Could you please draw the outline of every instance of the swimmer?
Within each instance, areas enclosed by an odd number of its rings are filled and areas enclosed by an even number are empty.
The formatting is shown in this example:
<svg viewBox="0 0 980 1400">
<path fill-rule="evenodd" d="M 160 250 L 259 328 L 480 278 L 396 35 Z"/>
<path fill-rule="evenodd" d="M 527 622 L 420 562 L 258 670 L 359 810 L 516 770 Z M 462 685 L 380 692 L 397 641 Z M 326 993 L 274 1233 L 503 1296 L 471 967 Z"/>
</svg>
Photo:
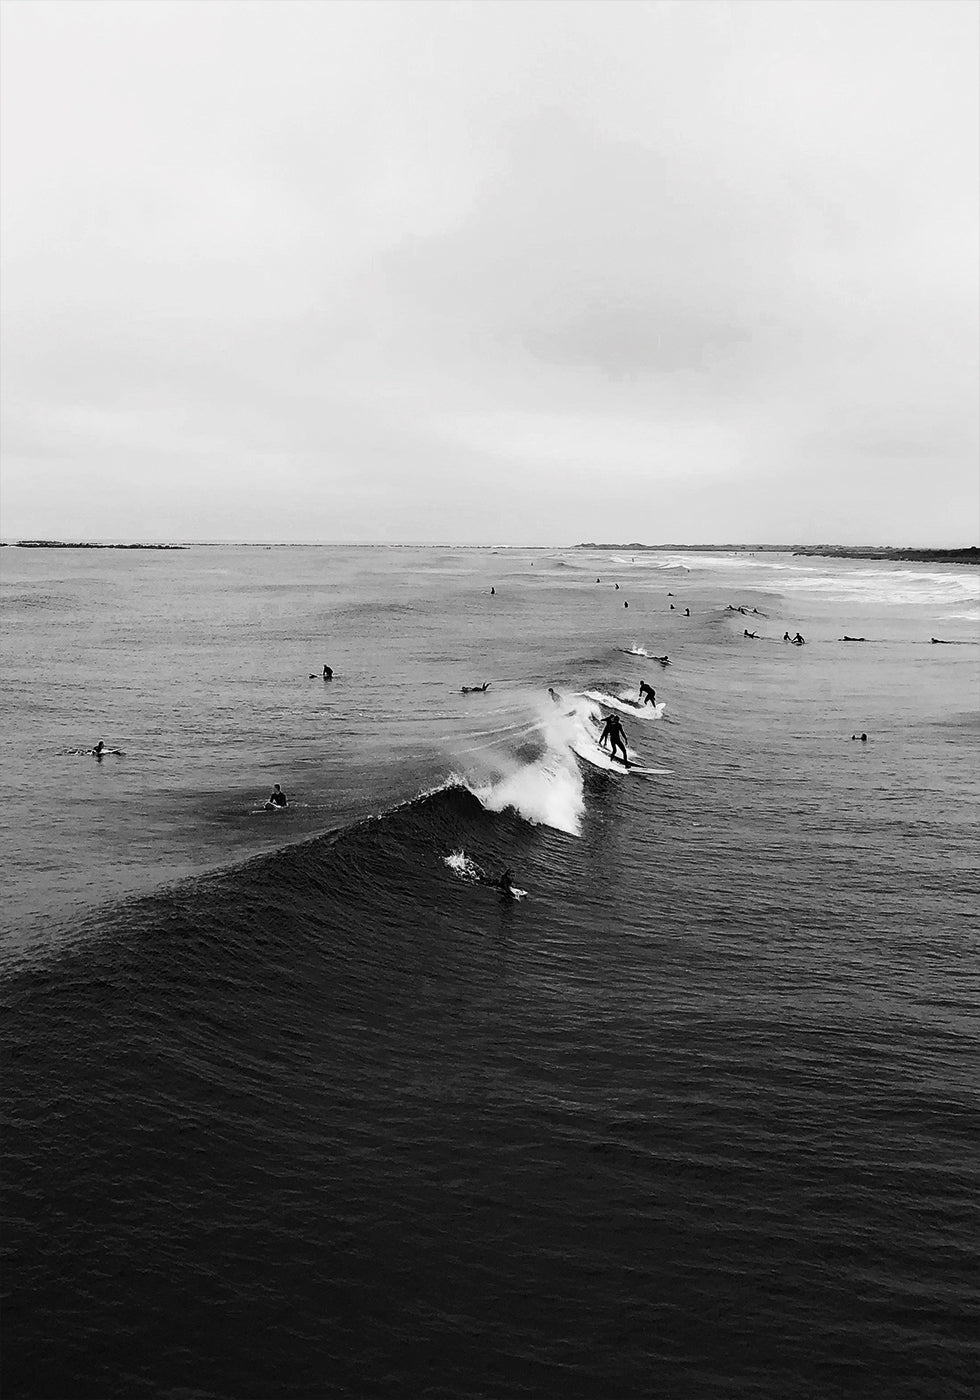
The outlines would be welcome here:
<svg viewBox="0 0 980 1400">
<path fill-rule="evenodd" d="M 548 690 L 549 695 L 552 701 L 557 705 L 562 703 L 562 698 L 560 694 L 555 691 L 553 687 L 549 687 Z"/>
<path fill-rule="evenodd" d="M 626 744 L 626 735 L 621 721 L 616 714 L 611 714 L 606 720 L 598 740 L 598 746 L 603 747 L 608 739 L 612 758 L 617 758 L 617 748 L 622 748 L 622 760 L 624 764 L 628 764 L 628 754 Z"/>
<path fill-rule="evenodd" d="M 639 683 L 639 698 L 644 704 L 648 703 L 656 705 L 656 694 L 655 689 L 645 682 Z"/>
<path fill-rule="evenodd" d="M 266 810 L 271 810 L 285 808 L 289 805 L 286 795 L 282 790 L 280 784 L 276 783 L 272 793 L 267 801 L 265 805 Z"/>
</svg>

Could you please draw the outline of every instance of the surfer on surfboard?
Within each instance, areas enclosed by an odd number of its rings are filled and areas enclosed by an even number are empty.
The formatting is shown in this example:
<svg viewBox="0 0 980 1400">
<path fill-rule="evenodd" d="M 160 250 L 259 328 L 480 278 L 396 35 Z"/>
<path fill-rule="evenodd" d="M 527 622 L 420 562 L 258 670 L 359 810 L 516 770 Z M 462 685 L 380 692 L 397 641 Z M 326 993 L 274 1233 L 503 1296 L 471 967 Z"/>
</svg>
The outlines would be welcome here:
<svg viewBox="0 0 980 1400">
<path fill-rule="evenodd" d="M 656 705 L 656 694 L 655 689 L 645 682 L 639 683 L 639 699 L 645 704 L 651 704 Z"/>
<path fill-rule="evenodd" d="M 622 748 L 622 762 L 628 765 L 628 756 L 626 742 L 626 735 L 621 721 L 615 713 L 606 718 L 604 725 L 597 742 L 600 747 L 604 747 L 608 739 L 612 759 L 617 759 L 617 748 Z"/>
<path fill-rule="evenodd" d="M 288 801 L 286 795 L 282 790 L 280 784 L 276 783 L 273 791 L 265 805 L 267 810 L 281 809 L 288 806 Z"/>
</svg>

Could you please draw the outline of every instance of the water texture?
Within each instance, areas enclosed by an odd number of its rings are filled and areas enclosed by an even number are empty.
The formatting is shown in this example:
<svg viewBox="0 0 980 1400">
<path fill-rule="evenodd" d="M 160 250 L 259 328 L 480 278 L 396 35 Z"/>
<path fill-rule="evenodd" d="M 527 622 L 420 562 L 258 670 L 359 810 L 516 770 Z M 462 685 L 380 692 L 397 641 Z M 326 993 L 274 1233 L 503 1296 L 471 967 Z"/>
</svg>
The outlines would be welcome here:
<svg viewBox="0 0 980 1400">
<path fill-rule="evenodd" d="M 980 658 L 976 575 L 964 568 L 751 557 L 486 550 L 195 548 L 173 555 L 2 550 L 5 779 L 3 1271 L 4 1397 L 582 1397 L 973 1396 L 978 1372 L 978 765 Z M 599 721 L 618 712 L 643 774 L 605 763 L 594 748 Z M 654 685 L 664 712 L 629 713 L 642 679 Z M 490 884 L 506 866 L 528 897 L 513 903 Z M 286 812 L 263 809 L 274 780 L 289 793 Z M 98 738 L 121 754 L 92 757 Z"/>
</svg>

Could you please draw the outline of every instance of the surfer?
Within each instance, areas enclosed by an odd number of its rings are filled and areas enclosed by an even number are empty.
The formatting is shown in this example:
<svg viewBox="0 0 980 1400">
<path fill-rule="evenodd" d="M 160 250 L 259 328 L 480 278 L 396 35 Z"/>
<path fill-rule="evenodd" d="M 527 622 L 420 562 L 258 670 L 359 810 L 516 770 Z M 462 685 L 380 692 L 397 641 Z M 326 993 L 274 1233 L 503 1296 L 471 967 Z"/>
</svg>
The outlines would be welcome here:
<svg viewBox="0 0 980 1400">
<path fill-rule="evenodd" d="M 645 682 L 639 683 L 639 698 L 644 704 L 648 703 L 656 705 L 656 694 L 655 689 Z"/>
<path fill-rule="evenodd" d="M 624 601 L 624 608 L 628 609 L 629 605 L 628 601 Z"/>
<path fill-rule="evenodd" d="M 325 664 L 324 665 L 322 671 L 322 679 L 327 682 L 333 678 L 333 673 L 332 668 Z M 317 678 L 315 673 L 310 673 L 309 679 L 313 679 Z"/>
<path fill-rule="evenodd" d="M 853 741 L 857 740 L 860 737 L 861 742 L 867 743 L 868 737 L 866 732 L 862 732 L 860 736 L 856 735 L 858 734 L 852 734 L 851 739 Z"/>
<path fill-rule="evenodd" d="M 743 631 L 743 637 L 753 639 L 758 639 L 756 632 L 749 632 L 746 628 Z"/>
<path fill-rule="evenodd" d="M 265 805 L 266 809 L 269 810 L 288 807 L 288 802 L 286 795 L 282 790 L 280 784 L 276 783 L 272 792 Z"/>
<path fill-rule="evenodd" d="M 620 587 L 618 583 L 615 583 L 614 587 L 616 591 L 618 591 Z"/>
<path fill-rule="evenodd" d="M 97 744 L 90 752 L 95 756 L 101 758 L 106 751 L 104 741 L 100 740 Z"/>
<path fill-rule="evenodd" d="M 863 642 L 867 639 L 863 637 L 852 637 L 846 634 L 839 640 L 846 642 Z"/>
<path fill-rule="evenodd" d="M 791 640 L 789 633 L 785 630 L 784 635 L 782 640 L 785 642 L 790 642 Z"/>
<path fill-rule="evenodd" d="M 495 588 L 493 585 L 490 590 L 491 596 L 495 596 Z"/>
<path fill-rule="evenodd" d="M 799 631 L 798 631 L 792 639 L 793 644 L 800 646 L 805 645 L 805 640 L 802 636 Z"/>
<path fill-rule="evenodd" d="M 549 695 L 552 701 L 557 705 L 562 703 L 562 698 L 560 694 L 556 692 L 553 687 L 549 687 L 548 690 Z"/>
<path fill-rule="evenodd" d="M 474 693 L 483 693 L 487 691 L 490 684 L 488 681 L 479 686 L 461 686 L 461 693 L 465 694 Z"/>
<path fill-rule="evenodd" d="M 689 608 L 685 608 L 685 615 L 686 617 L 690 617 L 690 608 L 688 607 Z"/>
<path fill-rule="evenodd" d="M 604 725 L 597 742 L 600 747 L 604 746 L 608 738 L 612 758 L 617 758 L 616 748 L 622 748 L 622 760 L 624 764 L 628 764 L 628 754 L 626 744 L 626 735 L 621 721 L 615 713 L 606 718 Z"/>
<path fill-rule="evenodd" d="M 504 870 L 499 881 L 499 889 L 501 893 L 505 898 L 512 899 L 516 899 L 516 893 L 512 878 L 512 872 L 509 868 Z"/>
<path fill-rule="evenodd" d="M 664 667 L 670 664 L 669 657 L 666 653 L 662 656 L 652 658 L 656 660 Z"/>
</svg>

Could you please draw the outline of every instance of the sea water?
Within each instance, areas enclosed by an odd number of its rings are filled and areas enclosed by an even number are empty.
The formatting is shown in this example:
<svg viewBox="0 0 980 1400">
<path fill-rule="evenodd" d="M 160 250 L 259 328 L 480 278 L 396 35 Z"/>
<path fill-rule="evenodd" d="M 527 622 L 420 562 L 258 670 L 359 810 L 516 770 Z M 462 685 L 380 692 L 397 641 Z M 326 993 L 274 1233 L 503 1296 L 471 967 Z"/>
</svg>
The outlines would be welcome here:
<svg viewBox="0 0 980 1400">
<path fill-rule="evenodd" d="M 967 1396 L 977 1381 L 978 722 L 980 593 L 975 569 L 767 554 L 195 546 L 178 552 L 3 549 L 4 906 L 3 1396 Z M 603 705 L 585 693 L 619 699 L 630 748 L 651 775 L 594 766 Z M 528 897 L 514 904 L 491 886 L 505 866 Z M 667 709 L 628 713 L 644 679 Z M 285 812 L 264 810 L 273 781 L 290 797 Z"/>
</svg>

